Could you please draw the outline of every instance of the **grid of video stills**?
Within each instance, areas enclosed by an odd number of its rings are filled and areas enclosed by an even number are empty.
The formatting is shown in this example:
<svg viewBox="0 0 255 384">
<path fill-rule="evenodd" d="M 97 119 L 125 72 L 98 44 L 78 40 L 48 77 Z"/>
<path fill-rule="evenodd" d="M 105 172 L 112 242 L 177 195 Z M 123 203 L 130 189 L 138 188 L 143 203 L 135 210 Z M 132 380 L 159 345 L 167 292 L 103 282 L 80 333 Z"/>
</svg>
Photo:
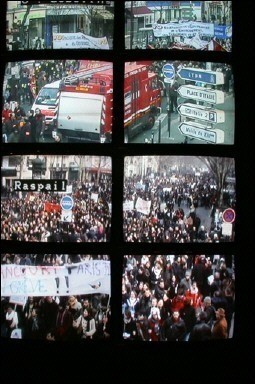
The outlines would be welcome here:
<svg viewBox="0 0 255 384">
<path fill-rule="evenodd" d="M 234 247 L 236 239 L 236 157 L 233 150 L 235 143 L 235 85 L 232 58 L 232 2 L 204 1 L 6 1 L 6 43 L 2 47 L 1 237 L 1 338 L 53 341 L 118 340 L 126 344 L 135 341 L 182 341 L 228 339 L 234 338 L 235 306 L 235 260 Z"/>
</svg>

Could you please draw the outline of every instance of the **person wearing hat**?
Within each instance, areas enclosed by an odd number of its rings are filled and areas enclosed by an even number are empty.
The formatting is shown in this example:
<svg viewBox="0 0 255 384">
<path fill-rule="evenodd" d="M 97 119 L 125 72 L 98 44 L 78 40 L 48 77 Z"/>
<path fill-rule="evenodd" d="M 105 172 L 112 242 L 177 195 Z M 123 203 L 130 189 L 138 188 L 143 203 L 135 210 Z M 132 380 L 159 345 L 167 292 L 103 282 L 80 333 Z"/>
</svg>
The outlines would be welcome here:
<svg viewBox="0 0 255 384">
<path fill-rule="evenodd" d="M 227 322 L 225 316 L 225 310 L 222 308 L 218 308 L 218 309 L 216 312 L 216 320 L 213 326 L 212 331 L 212 338 L 215 339 L 226 339 L 228 338 L 228 334 L 227 329 L 228 329 Z"/>
</svg>

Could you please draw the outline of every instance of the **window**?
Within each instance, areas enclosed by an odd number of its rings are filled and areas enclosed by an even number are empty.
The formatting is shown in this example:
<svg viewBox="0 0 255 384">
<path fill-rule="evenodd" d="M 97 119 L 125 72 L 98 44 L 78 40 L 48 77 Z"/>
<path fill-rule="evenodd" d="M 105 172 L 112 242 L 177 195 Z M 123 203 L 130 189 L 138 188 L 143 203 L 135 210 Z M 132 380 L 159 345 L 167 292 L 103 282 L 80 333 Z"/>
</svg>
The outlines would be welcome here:
<svg viewBox="0 0 255 384">
<path fill-rule="evenodd" d="M 236 370 L 232 353 L 239 354 L 241 339 L 249 340 L 246 334 L 247 315 L 242 324 L 243 298 L 250 292 L 248 276 L 241 284 L 242 277 L 252 269 L 247 248 L 252 250 L 251 235 L 253 190 L 250 164 L 253 156 L 251 90 L 253 67 L 249 38 L 253 35 L 248 20 L 254 12 L 230 2 L 152 2 L 109 1 L 91 4 L 50 2 L 22 4 L 13 9 L 14 2 L 6 2 L 6 16 L 9 32 L 7 45 L 1 48 L 1 60 L 3 100 L 1 157 L 2 203 L 1 225 L 2 271 L 6 278 L 1 295 L 21 314 L 31 292 L 38 303 L 46 304 L 43 297 L 53 296 L 57 306 L 66 305 L 71 294 L 92 305 L 97 329 L 101 331 L 100 343 L 82 344 L 71 338 L 73 347 L 79 346 L 78 363 L 82 367 L 85 349 L 109 372 L 115 369 L 111 359 L 120 356 L 120 369 L 122 374 L 144 356 L 152 379 L 156 379 L 165 364 L 164 357 L 175 362 L 182 382 L 183 358 L 195 356 L 202 367 L 220 355 L 232 379 Z M 207 296 L 226 311 L 226 301 L 234 299 L 232 316 L 228 316 L 227 339 L 216 343 L 187 343 L 187 333 L 182 341 L 170 343 L 149 336 L 144 343 L 137 343 L 138 330 L 144 320 L 133 304 L 139 295 L 140 268 L 150 259 L 149 273 L 143 266 L 142 275 L 153 300 L 160 276 L 166 283 L 169 269 L 179 268 L 179 285 L 186 271 L 203 292 L 199 306 L 203 311 Z M 223 298 L 213 291 L 214 271 L 221 273 Z M 24 259 L 27 254 L 33 266 L 13 267 L 15 259 Z M 194 272 L 198 267 L 209 273 L 202 283 Z M 72 353 L 69 343 L 63 343 L 61 339 L 62 355 Z M 102 279 L 104 275 L 112 290 L 105 290 Z M 27 276 L 31 289 L 23 291 Z M 33 278 L 33 273 L 45 276 L 45 280 Z M 10 279 L 17 270 L 20 276 Z M 49 333 L 46 343 L 55 335 Z M 46 266 L 48 257 L 52 265 Z M 178 312 L 173 306 L 169 311 Z"/>
</svg>

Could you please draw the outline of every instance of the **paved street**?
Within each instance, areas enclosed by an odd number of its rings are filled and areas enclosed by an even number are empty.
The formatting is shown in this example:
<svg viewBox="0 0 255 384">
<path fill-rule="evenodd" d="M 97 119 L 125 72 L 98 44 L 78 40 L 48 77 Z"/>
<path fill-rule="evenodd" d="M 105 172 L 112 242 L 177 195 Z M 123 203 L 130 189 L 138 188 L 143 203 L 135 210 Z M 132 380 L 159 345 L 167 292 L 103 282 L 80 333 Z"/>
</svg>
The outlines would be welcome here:
<svg viewBox="0 0 255 384">
<path fill-rule="evenodd" d="M 162 113 L 158 117 L 152 130 L 144 131 L 129 141 L 131 143 L 142 143 L 146 142 L 150 143 L 175 144 L 183 143 L 194 144 L 207 144 L 207 141 L 186 136 L 182 134 L 179 128 L 180 124 L 188 120 L 177 112 L 171 113 L 169 118 L 167 111 L 167 99 L 165 96 L 162 103 Z M 225 123 L 214 124 L 210 131 L 217 129 L 224 131 L 224 144 L 228 144 L 230 145 L 234 143 L 234 98 L 232 94 L 229 94 L 225 96 L 225 102 L 223 106 L 217 106 L 217 109 L 225 112 Z M 186 101 L 182 98 L 178 98 L 178 106 Z M 189 119 L 189 124 L 192 124 L 192 120 Z M 201 122 L 202 125 L 206 126 L 206 123 Z"/>
</svg>

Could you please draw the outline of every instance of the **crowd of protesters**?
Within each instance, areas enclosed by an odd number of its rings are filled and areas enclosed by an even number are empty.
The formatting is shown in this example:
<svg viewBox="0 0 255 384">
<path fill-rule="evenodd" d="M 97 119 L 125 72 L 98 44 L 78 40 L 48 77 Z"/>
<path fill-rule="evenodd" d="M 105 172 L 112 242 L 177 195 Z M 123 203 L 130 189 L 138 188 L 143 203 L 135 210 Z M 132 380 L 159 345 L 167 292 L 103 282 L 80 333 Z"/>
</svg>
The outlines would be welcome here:
<svg viewBox="0 0 255 384">
<path fill-rule="evenodd" d="M 205 43 L 205 47 L 201 45 L 201 48 L 194 47 L 188 43 L 185 43 L 185 38 L 181 36 L 177 39 L 171 36 L 166 37 L 150 37 L 148 45 L 145 41 L 149 39 L 145 39 L 141 42 L 138 42 L 135 48 L 138 49 L 166 49 L 199 50 L 219 50 L 231 52 L 232 50 L 232 39 L 230 38 L 225 39 L 213 38 L 206 36 L 199 36 L 199 39 L 201 39 L 201 43 Z M 217 44 L 217 49 L 211 48 L 211 43 L 214 48 L 214 44 Z M 188 38 L 191 38 L 195 35 L 193 35 Z"/>
<path fill-rule="evenodd" d="M 59 80 L 67 76 L 76 72 L 79 68 L 79 61 L 61 60 L 52 62 L 48 61 L 35 62 L 33 66 L 19 63 L 19 75 L 10 77 L 6 83 L 6 87 L 4 90 L 2 116 L 2 142 L 8 143 L 19 142 L 42 142 L 48 128 L 45 122 L 44 116 L 39 108 L 34 112 L 31 108 L 36 96 L 43 86 L 54 81 Z"/>
<path fill-rule="evenodd" d="M 232 256 L 226 255 L 139 255 L 125 255 L 122 282 L 122 312 L 123 338 L 127 340 L 158 341 L 178 341 L 215 340 L 233 338 L 235 303 L 235 288 L 234 261 Z"/>
<path fill-rule="evenodd" d="M 18 102 L 15 102 L 15 106 L 13 112 L 9 103 L 5 103 L 4 108 L 2 112 L 2 116 L 5 115 L 4 119 L 2 133 L 2 141 L 6 143 L 31 143 L 40 142 L 44 140 L 44 135 L 47 129 L 45 121 L 45 117 L 42 113 L 38 107 L 35 111 L 31 110 L 27 113 L 25 111 Z"/>
<path fill-rule="evenodd" d="M 111 334 L 111 314 L 110 295 L 98 293 L 96 294 L 60 296 L 49 296 L 41 297 L 29 296 L 23 305 L 18 304 L 14 304 L 10 301 L 10 297 L 1 297 L 1 337 L 10 338 L 19 338 L 33 340 L 51 340 L 55 341 L 76 340 L 94 340 L 109 339 Z M 107 255 L 98 256 L 92 255 L 84 255 L 44 254 L 23 255 L 17 254 L 3 254 L 1 260 L 1 264 L 11 264 L 24 265 L 54 266 L 69 265 L 89 260 L 99 260 L 97 259 L 110 260 Z"/>
<path fill-rule="evenodd" d="M 72 218 L 71 222 L 66 222 L 62 221 L 60 203 L 62 195 L 57 193 L 50 194 L 46 192 L 35 193 L 29 192 L 22 192 L 22 197 L 18 192 L 2 187 L 1 216 L 2 214 L 1 229 L 1 240 L 8 240 L 34 242 L 104 242 L 109 241 L 110 237 L 111 219 L 111 212 L 109 207 L 111 203 L 111 182 L 106 180 L 102 180 L 98 182 L 85 182 L 81 184 L 74 182 L 73 187 L 74 206 L 72 212 Z M 98 197 L 97 201 L 91 198 L 93 193 L 97 193 Z M 46 204 L 53 204 L 54 209 L 46 209 Z"/>
<path fill-rule="evenodd" d="M 146 175 L 142 178 L 141 176 L 126 177 L 124 184 L 124 193 L 123 202 L 129 201 L 133 202 L 134 209 L 126 209 L 123 213 L 123 219 L 124 239 L 128 242 L 175 242 L 179 243 L 202 242 L 225 242 L 230 241 L 229 236 L 222 235 L 222 213 L 225 208 L 217 206 L 219 197 L 215 185 L 211 185 L 210 175 L 206 174 L 200 178 L 188 174 L 178 176 L 176 180 L 172 181 L 170 177 L 157 176 L 153 179 L 149 179 Z M 198 207 L 202 207 L 207 210 L 210 217 L 211 225 L 207 228 L 201 224 L 201 219 L 196 211 Z M 223 198 L 224 207 L 235 207 L 235 196 L 226 191 Z M 139 211 L 135 208 L 138 198 L 151 203 L 148 213 Z"/>
<path fill-rule="evenodd" d="M 178 18 L 174 23 L 178 22 L 181 26 L 182 23 L 191 23 L 190 31 L 186 35 L 170 34 L 170 32 L 168 36 L 165 35 L 161 37 L 155 37 L 153 31 L 148 30 L 147 35 L 139 40 L 139 32 L 137 36 L 137 40 L 135 43 L 135 49 L 169 49 L 198 50 L 221 50 L 231 52 L 232 50 L 232 33 L 227 33 L 225 37 L 218 37 L 201 33 L 196 32 L 192 31 L 192 22 L 198 22 L 196 15 L 191 18 L 187 19 Z M 214 24 L 218 26 L 226 26 L 226 17 L 220 18 L 217 21 L 214 15 L 210 18 L 206 18 L 204 14 L 201 20 L 202 23 Z M 185 43 L 185 39 L 190 39 L 195 36 L 203 43 L 201 46 L 197 45 L 189 45 L 189 43 Z M 167 21 L 163 18 L 159 18 L 156 23 L 160 25 L 163 24 L 171 23 L 171 21 Z M 217 48 L 210 48 L 210 42 L 214 40 L 217 44 Z M 225 28 L 231 30 L 233 26 L 229 25 Z"/>
</svg>

